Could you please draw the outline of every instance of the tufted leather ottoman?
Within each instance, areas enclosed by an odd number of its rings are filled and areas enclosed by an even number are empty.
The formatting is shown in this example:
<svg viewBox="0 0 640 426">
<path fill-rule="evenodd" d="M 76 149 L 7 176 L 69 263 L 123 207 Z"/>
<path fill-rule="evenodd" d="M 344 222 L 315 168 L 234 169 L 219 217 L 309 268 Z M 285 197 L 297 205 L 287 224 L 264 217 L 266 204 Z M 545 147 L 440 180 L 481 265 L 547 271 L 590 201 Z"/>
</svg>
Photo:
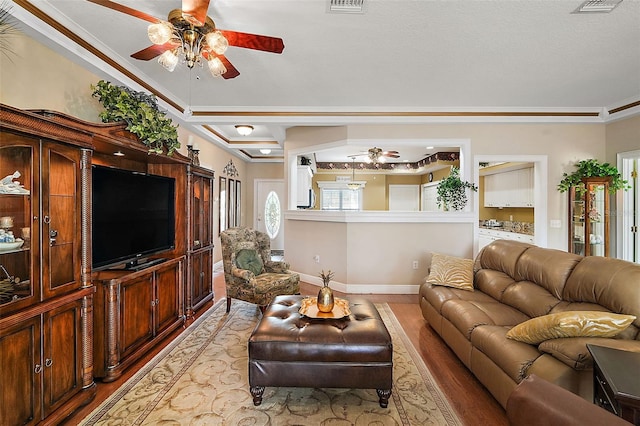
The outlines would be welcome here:
<svg viewBox="0 0 640 426">
<path fill-rule="evenodd" d="M 264 313 L 249 339 L 248 345 L 249 359 L 249 383 L 254 405 L 260 405 L 265 386 L 284 387 L 349 388 L 377 389 L 381 408 L 387 407 L 392 387 L 392 340 L 374 304 L 362 298 L 348 298 L 352 315 L 342 319 L 311 319 L 298 314 L 303 296 L 276 296 Z"/>
</svg>

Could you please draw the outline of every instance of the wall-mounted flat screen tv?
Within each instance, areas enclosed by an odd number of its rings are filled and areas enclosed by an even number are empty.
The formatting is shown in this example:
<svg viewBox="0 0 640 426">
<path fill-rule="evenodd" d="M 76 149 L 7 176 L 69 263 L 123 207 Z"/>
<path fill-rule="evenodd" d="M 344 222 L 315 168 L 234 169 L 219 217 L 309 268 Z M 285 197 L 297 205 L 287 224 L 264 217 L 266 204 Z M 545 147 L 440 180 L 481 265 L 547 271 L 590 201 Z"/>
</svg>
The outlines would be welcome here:
<svg viewBox="0 0 640 426">
<path fill-rule="evenodd" d="M 135 264 L 140 258 L 175 248 L 175 179 L 100 166 L 92 166 L 92 267 L 99 268 L 124 263 Z"/>
</svg>

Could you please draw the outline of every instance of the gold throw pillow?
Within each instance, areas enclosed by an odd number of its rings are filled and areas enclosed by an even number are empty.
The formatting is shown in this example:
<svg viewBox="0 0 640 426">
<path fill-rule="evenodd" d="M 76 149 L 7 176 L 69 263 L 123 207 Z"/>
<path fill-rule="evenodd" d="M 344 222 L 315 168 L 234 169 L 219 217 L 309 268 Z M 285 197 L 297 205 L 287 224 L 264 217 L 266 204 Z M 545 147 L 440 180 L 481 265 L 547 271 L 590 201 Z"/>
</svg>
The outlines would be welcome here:
<svg viewBox="0 0 640 426">
<path fill-rule="evenodd" d="M 568 337 L 613 337 L 630 325 L 636 318 L 636 316 L 596 311 L 567 311 L 533 318 L 515 326 L 507 332 L 507 338 L 535 345 L 547 340 Z"/>
<path fill-rule="evenodd" d="M 456 288 L 464 290 L 473 291 L 473 267 L 474 261 L 471 259 L 465 259 L 433 252 L 429 276 L 427 277 L 426 282 L 433 285 L 438 285 Z"/>
</svg>

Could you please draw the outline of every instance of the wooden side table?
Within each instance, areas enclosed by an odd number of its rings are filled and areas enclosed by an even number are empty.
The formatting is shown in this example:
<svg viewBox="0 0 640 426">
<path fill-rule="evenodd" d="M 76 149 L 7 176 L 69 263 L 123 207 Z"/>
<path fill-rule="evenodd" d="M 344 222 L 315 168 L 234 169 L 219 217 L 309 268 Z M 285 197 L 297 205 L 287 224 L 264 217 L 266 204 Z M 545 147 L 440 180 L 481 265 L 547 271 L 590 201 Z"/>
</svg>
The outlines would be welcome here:
<svg viewBox="0 0 640 426">
<path fill-rule="evenodd" d="M 594 403 L 602 407 L 637 426 L 640 425 L 640 353 L 587 344 L 587 348 L 593 357 L 594 363 Z"/>
</svg>

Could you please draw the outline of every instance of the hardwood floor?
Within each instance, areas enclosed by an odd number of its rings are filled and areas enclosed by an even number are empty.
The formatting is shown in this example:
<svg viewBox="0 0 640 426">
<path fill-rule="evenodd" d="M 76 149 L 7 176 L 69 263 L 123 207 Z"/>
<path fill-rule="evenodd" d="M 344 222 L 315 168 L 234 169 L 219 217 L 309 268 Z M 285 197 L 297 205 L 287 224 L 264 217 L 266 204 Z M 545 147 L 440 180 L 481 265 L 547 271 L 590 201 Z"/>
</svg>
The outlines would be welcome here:
<svg viewBox="0 0 640 426">
<path fill-rule="evenodd" d="M 508 424 L 504 410 L 466 368 L 435 332 L 428 325 L 422 316 L 418 303 L 418 295 L 373 295 L 363 295 L 375 303 L 388 303 L 411 341 L 420 354 L 436 380 L 465 425 L 483 424 L 500 426 Z M 64 424 L 73 425 L 77 424 L 130 377 L 162 349 L 162 345 L 158 345 L 116 381 L 111 383 L 98 382 L 96 398 L 89 404 L 75 412 Z M 222 272 L 215 272 L 214 289 L 216 301 L 225 298 L 224 278 Z M 318 287 L 302 282 L 300 291 L 304 295 L 317 295 Z M 167 342 L 179 335 L 179 331 L 168 338 Z M 201 314 L 207 310 L 203 309 L 195 315 Z M 345 295 L 336 291 L 337 296 Z"/>
</svg>

